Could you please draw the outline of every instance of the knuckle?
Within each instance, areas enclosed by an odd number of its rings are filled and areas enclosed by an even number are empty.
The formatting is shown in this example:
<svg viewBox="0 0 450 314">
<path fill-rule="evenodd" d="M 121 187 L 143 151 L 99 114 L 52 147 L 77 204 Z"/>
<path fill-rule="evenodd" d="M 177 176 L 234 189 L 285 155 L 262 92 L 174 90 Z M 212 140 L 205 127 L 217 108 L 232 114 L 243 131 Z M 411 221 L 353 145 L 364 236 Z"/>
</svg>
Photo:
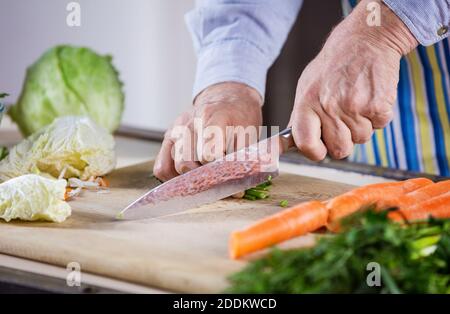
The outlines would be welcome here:
<svg viewBox="0 0 450 314">
<path fill-rule="evenodd" d="M 385 119 L 381 120 L 377 121 L 377 122 L 374 127 L 377 129 L 381 129 L 385 127 L 389 124 L 390 120 L 388 119 Z"/>
<path fill-rule="evenodd" d="M 388 113 L 384 114 L 386 115 L 381 115 L 377 117 L 378 118 L 372 120 L 373 126 L 378 129 L 381 128 L 383 128 L 389 124 L 392 119 L 392 114 Z"/>
<path fill-rule="evenodd" d="M 325 159 L 326 155 L 326 151 L 322 153 L 316 152 L 315 153 L 310 155 L 309 158 L 310 160 L 315 161 L 321 161 Z"/>
<path fill-rule="evenodd" d="M 362 130 L 352 131 L 352 139 L 354 143 L 359 144 L 363 144 L 369 141 L 372 136 L 373 132 L 373 130 L 371 129 L 366 129 Z"/>
<path fill-rule="evenodd" d="M 391 90 L 387 92 L 385 96 L 385 101 L 392 106 L 392 105 L 396 103 L 397 99 L 397 85 L 394 85 Z"/>
<path fill-rule="evenodd" d="M 330 152 L 331 156 L 335 159 L 343 159 L 347 157 L 351 154 L 351 151 L 347 150 L 348 149 L 344 149 L 338 148 L 340 149 L 335 149 L 331 151 Z"/>
<path fill-rule="evenodd" d="M 322 152 L 318 146 L 314 143 L 310 141 L 306 140 L 308 141 L 304 141 L 297 143 L 296 142 L 297 149 L 303 154 L 310 159 L 314 161 L 319 161 L 324 159 L 326 155 L 326 151 Z"/>
<path fill-rule="evenodd" d="M 321 106 L 323 111 L 329 115 L 332 116 L 336 115 L 338 113 L 339 103 L 337 100 L 333 99 L 326 99 L 325 101 L 321 101 Z"/>
<path fill-rule="evenodd" d="M 371 139 L 372 135 L 373 134 L 362 133 L 364 134 L 355 134 L 353 138 L 353 142 L 356 144 L 363 144 L 367 142 Z"/>
<path fill-rule="evenodd" d="M 296 142 L 297 149 L 303 152 L 308 152 L 314 150 L 314 147 L 315 145 L 312 140 L 304 138 L 300 141 L 299 140 L 297 144 Z"/>
<path fill-rule="evenodd" d="M 314 83 L 304 83 L 301 76 L 300 78 L 297 85 L 296 95 L 299 102 L 299 104 L 307 104 L 313 101 L 317 101 L 319 99 L 320 95 L 320 89 L 318 84 Z"/>
<path fill-rule="evenodd" d="M 343 107 L 343 111 L 348 115 L 352 117 L 354 117 L 360 114 L 361 112 L 361 108 L 364 107 L 359 104 L 359 103 L 349 100 L 351 101 L 346 102 L 345 106 Z"/>
<path fill-rule="evenodd" d="M 352 153 L 353 147 L 353 143 L 340 141 L 341 142 L 338 142 L 332 143 L 331 147 L 328 147 L 328 151 L 330 155 L 333 159 L 343 159 L 347 157 Z"/>
<path fill-rule="evenodd" d="M 369 118 L 372 122 L 374 128 L 382 128 L 384 127 L 393 119 L 394 113 L 391 105 L 385 103 L 383 104 L 372 104 L 370 105 L 369 114 Z"/>
<path fill-rule="evenodd" d="M 391 105 L 385 102 L 373 102 L 369 104 L 368 109 L 370 115 L 374 117 L 383 117 L 387 115 L 388 113 L 392 111 L 392 109 Z"/>
</svg>

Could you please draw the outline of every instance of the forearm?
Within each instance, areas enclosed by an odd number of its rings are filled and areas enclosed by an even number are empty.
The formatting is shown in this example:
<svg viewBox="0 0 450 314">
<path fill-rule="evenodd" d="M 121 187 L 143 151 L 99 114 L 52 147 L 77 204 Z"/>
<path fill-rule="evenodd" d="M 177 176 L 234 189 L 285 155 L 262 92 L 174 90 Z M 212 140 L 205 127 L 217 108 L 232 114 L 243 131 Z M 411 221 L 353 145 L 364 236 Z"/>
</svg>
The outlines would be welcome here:
<svg viewBox="0 0 450 314">
<path fill-rule="evenodd" d="M 426 45 L 431 45 L 449 36 L 450 18 L 450 0 L 435 0 L 431 1 L 417 0 L 362 0 L 351 14 L 343 23 L 348 25 L 347 29 L 349 33 L 353 32 L 376 44 L 380 44 L 395 49 L 404 56 L 419 44 Z M 368 22 L 368 18 L 370 14 L 378 14 L 378 12 L 370 12 L 369 8 L 373 7 L 374 2 L 378 4 L 380 9 L 380 21 L 379 26 L 371 26 Z"/>
<path fill-rule="evenodd" d="M 394 50 L 401 55 L 405 55 L 418 46 L 418 42 L 405 24 L 391 9 L 380 0 L 362 0 L 352 13 L 341 24 L 341 32 L 342 36 L 352 36 L 368 42 L 383 49 L 389 48 Z M 368 23 L 369 12 L 367 8 L 368 4 L 373 4 L 375 1 L 379 6 L 380 22 L 379 26 Z"/>
<path fill-rule="evenodd" d="M 205 88 L 214 84 L 230 81 L 243 83 L 257 90 L 263 98 L 264 94 L 266 74 L 268 69 L 277 57 L 300 8 L 302 0 L 250 0 L 246 1 L 216 0 L 198 1 L 197 7 L 186 16 L 186 20 L 193 39 L 195 49 L 198 57 L 197 74 L 194 86 L 194 97 Z"/>
<path fill-rule="evenodd" d="M 431 45 L 449 36 L 450 18 L 450 0 L 382 0 L 386 5 L 393 10 L 398 17 L 402 20 L 421 45 Z"/>
</svg>

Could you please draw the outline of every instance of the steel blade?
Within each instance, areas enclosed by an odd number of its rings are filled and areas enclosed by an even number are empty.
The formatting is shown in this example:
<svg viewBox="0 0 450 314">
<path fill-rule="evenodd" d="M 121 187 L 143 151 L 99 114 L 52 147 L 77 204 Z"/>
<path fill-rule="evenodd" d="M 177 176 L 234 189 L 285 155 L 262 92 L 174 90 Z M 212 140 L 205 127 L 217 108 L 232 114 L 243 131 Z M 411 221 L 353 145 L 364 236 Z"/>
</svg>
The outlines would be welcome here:
<svg viewBox="0 0 450 314">
<path fill-rule="evenodd" d="M 161 200 L 160 196 L 164 194 L 164 185 L 168 186 L 173 183 L 169 181 L 148 192 L 126 208 L 120 212 L 116 218 L 130 220 L 150 218 L 155 218 L 180 212 L 220 200 L 247 189 L 255 186 L 266 181 L 269 176 L 274 177 L 278 176 L 278 171 L 274 172 L 260 172 L 238 180 L 232 180 L 213 186 L 206 190 L 193 195 L 181 196 L 175 196 L 167 200 Z"/>
<path fill-rule="evenodd" d="M 276 135 L 251 146 L 190 171 L 174 178 L 154 188 L 129 205 L 117 215 L 117 219 L 135 219 L 154 218 L 176 213 L 220 200 L 264 182 L 270 177 L 276 177 L 278 173 L 279 154 L 280 150 L 278 138 L 290 136 L 290 128 Z M 270 141 L 275 137 L 276 141 Z M 261 151 L 265 153 L 260 155 Z"/>
</svg>

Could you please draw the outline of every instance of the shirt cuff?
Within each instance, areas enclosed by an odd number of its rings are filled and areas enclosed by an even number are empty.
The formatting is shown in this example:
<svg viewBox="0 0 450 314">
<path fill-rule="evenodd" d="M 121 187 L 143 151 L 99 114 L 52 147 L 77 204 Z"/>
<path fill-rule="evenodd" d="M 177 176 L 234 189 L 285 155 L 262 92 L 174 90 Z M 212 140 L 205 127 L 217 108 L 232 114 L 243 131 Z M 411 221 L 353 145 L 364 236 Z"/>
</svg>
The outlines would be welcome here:
<svg viewBox="0 0 450 314">
<path fill-rule="evenodd" d="M 235 39 L 225 39 L 214 43 L 201 49 L 199 54 L 195 81 L 193 91 L 194 98 L 202 91 L 206 88 L 214 84 L 232 81 L 245 84 L 257 90 L 264 99 L 267 72 L 271 63 L 259 47 L 244 38 L 237 38 Z"/>
<path fill-rule="evenodd" d="M 417 0 L 382 0 L 405 24 L 421 45 L 427 46 L 432 45 L 441 40 L 449 36 L 450 16 L 450 0 L 435 0 L 431 1 Z"/>
</svg>

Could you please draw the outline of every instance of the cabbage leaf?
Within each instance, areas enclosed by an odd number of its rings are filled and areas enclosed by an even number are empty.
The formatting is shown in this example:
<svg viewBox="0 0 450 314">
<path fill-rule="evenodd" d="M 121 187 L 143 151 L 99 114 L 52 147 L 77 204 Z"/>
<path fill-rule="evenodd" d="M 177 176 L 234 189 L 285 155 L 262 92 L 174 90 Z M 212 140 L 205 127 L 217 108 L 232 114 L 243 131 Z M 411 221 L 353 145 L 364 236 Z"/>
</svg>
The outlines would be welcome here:
<svg viewBox="0 0 450 314">
<path fill-rule="evenodd" d="M 0 182 L 26 174 L 39 174 L 56 178 L 61 177 L 66 178 L 77 177 L 83 180 L 87 180 L 92 176 L 96 177 L 105 175 L 114 169 L 116 160 L 114 149 L 115 144 L 112 136 L 104 129 L 87 117 L 77 117 L 69 116 L 56 119 L 53 123 L 32 135 L 11 149 L 8 156 L 0 161 Z"/>
<path fill-rule="evenodd" d="M 40 220 L 56 222 L 62 222 L 71 215 L 71 207 L 64 199 L 66 184 L 66 180 L 58 180 L 45 178 L 41 176 L 29 174 L 15 178 L 0 184 L 0 217 L 6 221 L 17 219 L 31 221 Z"/>
</svg>

